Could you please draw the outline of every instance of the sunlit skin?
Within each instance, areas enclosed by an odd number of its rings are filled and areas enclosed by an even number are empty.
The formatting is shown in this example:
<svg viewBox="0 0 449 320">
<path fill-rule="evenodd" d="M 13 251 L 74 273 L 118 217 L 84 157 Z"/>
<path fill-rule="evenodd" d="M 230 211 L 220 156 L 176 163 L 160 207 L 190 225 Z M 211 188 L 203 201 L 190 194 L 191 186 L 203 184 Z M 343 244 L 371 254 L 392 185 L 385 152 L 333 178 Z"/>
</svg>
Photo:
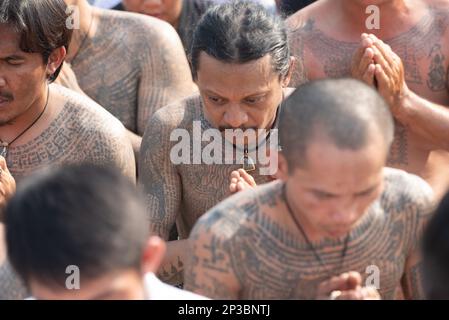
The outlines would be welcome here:
<svg viewBox="0 0 449 320">
<path fill-rule="evenodd" d="M 297 167 L 290 173 L 284 156 L 280 153 L 279 160 L 279 177 L 286 182 L 288 202 L 301 224 L 312 241 L 326 237 L 331 238 L 345 236 L 361 219 L 372 202 L 381 194 L 383 187 L 383 169 L 386 160 L 387 150 L 382 136 L 372 134 L 366 147 L 356 151 L 340 149 L 325 136 L 317 137 L 309 144 L 306 153 L 306 163 L 304 167 Z"/>
</svg>

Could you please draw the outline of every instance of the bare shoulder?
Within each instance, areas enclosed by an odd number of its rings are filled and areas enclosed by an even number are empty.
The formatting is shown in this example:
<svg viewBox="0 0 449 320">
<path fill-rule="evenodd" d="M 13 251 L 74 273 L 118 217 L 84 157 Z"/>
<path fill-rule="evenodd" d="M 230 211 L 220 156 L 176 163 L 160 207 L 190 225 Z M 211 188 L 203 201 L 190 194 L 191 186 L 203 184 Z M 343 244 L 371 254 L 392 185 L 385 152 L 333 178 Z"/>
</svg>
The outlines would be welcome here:
<svg viewBox="0 0 449 320">
<path fill-rule="evenodd" d="M 61 111 L 55 120 L 54 119 L 44 136 L 58 145 L 65 162 L 82 161 L 107 166 L 111 165 L 116 167 L 122 171 L 124 175 L 135 181 L 135 160 L 131 144 L 127 136 L 125 128 L 122 123 L 106 110 L 86 96 L 77 93 L 73 91 L 57 85 L 52 85 L 53 91 L 63 97 L 64 105 Z M 59 145 L 64 142 L 64 149 Z M 49 142 L 45 146 L 50 146 Z"/>
<path fill-rule="evenodd" d="M 434 206 L 434 196 L 433 191 L 427 182 L 417 176 L 398 169 L 389 168 L 385 168 L 385 186 L 384 191 L 381 197 L 381 206 L 391 212 L 396 212 L 405 215 L 405 218 L 416 219 L 421 220 L 421 218 L 426 219 L 430 214 Z"/>
<path fill-rule="evenodd" d="M 326 1 L 318 1 L 298 11 L 294 14 L 289 17 L 286 21 L 287 27 L 293 32 L 302 30 L 306 26 L 310 19 L 314 19 L 317 16 L 319 16 L 321 11 L 326 9 Z"/>
<path fill-rule="evenodd" d="M 76 112 L 79 117 L 66 117 L 65 120 L 73 122 L 80 126 L 85 130 L 89 130 L 92 135 L 99 134 L 109 134 L 117 138 L 126 134 L 125 129 L 121 122 L 105 109 L 94 101 L 86 96 L 77 93 L 64 87 L 57 85 L 52 85 L 52 89 L 59 95 L 63 96 L 65 102 L 63 111 L 70 113 Z"/>
<path fill-rule="evenodd" d="M 146 134 L 144 135 L 148 136 L 149 132 L 156 133 L 155 130 L 159 131 L 161 129 L 167 132 L 176 129 L 186 129 L 190 128 L 194 120 L 199 120 L 202 113 L 202 104 L 200 94 L 195 94 L 188 97 L 170 104 L 158 110 L 150 119 L 147 125 Z"/>
</svg>

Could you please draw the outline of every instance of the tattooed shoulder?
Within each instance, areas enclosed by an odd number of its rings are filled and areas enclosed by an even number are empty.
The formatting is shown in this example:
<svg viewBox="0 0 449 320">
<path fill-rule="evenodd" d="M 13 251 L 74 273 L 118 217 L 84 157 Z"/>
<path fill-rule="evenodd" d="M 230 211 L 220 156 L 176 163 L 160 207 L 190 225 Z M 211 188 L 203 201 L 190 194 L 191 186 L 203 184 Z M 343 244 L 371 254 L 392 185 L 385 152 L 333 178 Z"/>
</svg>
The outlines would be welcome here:
<svg viewBox="0 0 449 320">
<path fill-rule="evenodd" d="M 381 198 L 381 204 L 384 210 L 388 214 L 396 214 L 398 219 L 405 221 L 410 228 L 407 228 L 409 234 L 406 235 L 409 249 L 415 248 L 419 239 L 419 236 L 432 213 L 435 205 L 433 191 L 429 185 L 421 178 L 417 176 L 398 169 L 385 168 L 385 188 Z"/>
<path fill-rule="evenodd" d="M 48 126 L 39 136 L 25 144 L 12 149 L 8 156 L 8 163 L 14 176 L 20 179 L 37 169 L 52 165 L 60 165 L 70 163 L 90 162 L 98 165 L 115 166 L 134 182 L 135 180 L 135 164 L 132 148 L 127 138 L 125 130 L 121 123 L 105 110 L 88 98 L 57 85 L 52 85 L 53 94 L 63 96 L 64 105 Z"/>
<path fill-rule="evenodd" d="M 181 95 L 192 88 L 192 81 L 188 65 L 181 42 L 174 29 L 167 23 L 151 17 L 128 12 L 122 12 L 111 10 L 95 9 L 98 19 L 98 26 L 93 37 L 84 46 L 72 63 L 72 67 L 77 76 L 80 87 L 88 95 L 109 111 L 116 117 L 130 130 L 142 135 L 147 121 L 154 111 L 173 101 L 171 97 L 175 95 Z"/>
</svg>

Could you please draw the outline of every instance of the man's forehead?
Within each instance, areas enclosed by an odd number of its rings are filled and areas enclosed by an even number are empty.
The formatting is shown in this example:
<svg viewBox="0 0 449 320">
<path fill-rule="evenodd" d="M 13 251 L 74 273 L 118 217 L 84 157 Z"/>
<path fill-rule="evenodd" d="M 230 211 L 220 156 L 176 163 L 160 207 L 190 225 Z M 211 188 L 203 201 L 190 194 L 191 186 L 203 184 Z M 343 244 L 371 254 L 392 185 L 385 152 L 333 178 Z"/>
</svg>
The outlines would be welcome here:
<svg viewBox="0 0 449 320">
<path fill-rule="evenodd" d="M 273 82 L 278 80 L 279 78 L 272 68 L 270 56 L 245 63 L 228 63 L 220 61 L 204 53 L 198 72 L 198 85 L 202 91 L 209 91 L 218 94 L 227 95 L 231 92 L 244 96 L 248 96 L 270 91 Z"/>
<path fill-rule="evenodd" d="M 258 59 L 252 60 L 247 62 L 239 63 L 235 62 L 235 63 L 223 61 L 210 55 L 203 51 L 199 55 L 199 68 L 198 72 L 204 71 L 202 72 L 218 71 L 225 74 L 232 74 L 236 72 L 243 74 L 247 73 L 255 75 L 268 74 L 274 74 L 271 62 L 272 60 L 270 55 L 268 54 Z"/>
<path fill-rule="evenodd" d="M 13 26 L 8 25 L 0 24 L 0 50 L 2 54 L 2 55 L 7 54 L 13 54 L 24 53 L 20 48 L 20 36 L 18 32 L 14 30 Z"/>
</svg>

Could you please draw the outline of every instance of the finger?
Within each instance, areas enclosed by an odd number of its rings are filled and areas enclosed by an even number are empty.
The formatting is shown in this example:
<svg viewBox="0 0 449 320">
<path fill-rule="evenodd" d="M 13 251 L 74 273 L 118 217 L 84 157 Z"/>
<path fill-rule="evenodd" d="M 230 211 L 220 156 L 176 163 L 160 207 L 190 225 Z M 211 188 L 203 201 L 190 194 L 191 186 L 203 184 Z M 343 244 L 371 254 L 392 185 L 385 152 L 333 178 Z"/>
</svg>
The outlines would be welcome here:
<svg viewBox="0 0 449 320">
<path fill-rule="evenodd" d="M 374 53 L 374 57 L 373 59 L 376 64 L 380 64 L 383 68 L 387 76 L 391 76 L 393 73 L 392 65 L 387 61 L 381 51 L 375 46 L 373 48 Z"/>
<path fill-rule="evenodd" d="M 366 83 L 371 86 L 375 85 L 374 84 L 374 83 L 375 65 L 373 63 L 369 65 L 362 77 L 362 81 Z"/>
<path fill-rule="evenodd" d="M 246 184 L 244 182 L 240 181 L 237 183 L 237 189 L 238 191 L 242 191 L 246 189 Z"/>
<path fill-rule="evenodd" d="M 375 287 L 363 287 L 361 290 L 363 297 L 364 300 L 379 300 L 381 299 L 380 295 L 378 291 Z"/>
<path fill-rule="evenodd" d="M 9 172 L 7 166 L 6 159 L 2 156 L 0 156 L 0 168 L 1 168 L 6 171 Z"/>
<path fill-rule="evenodd" d="M 382 91 L 388 88 L 389 80 L 388 76 L 385 73 L 382 66 L 378 65 L 376 65 L 375 76 L 377 80 L 379 90 Z"/>
<path fill-rule="evenodd" d="M 342 291 L 338 298 L 335 300 L 362 300 L 365 298 L 360 287 L 359 289 Z"/>
<path fill-rule="evenodd" d="M 388 45 L 381 40 L 377 39 L 379 40 L 374 41 L 373 44 L 379 51 L 387 62 L 392 66 L 395 64 L 394 55 L 394 53 L 389 45 Z"/>
<path fill-rule="evenodd" d="M 364 74 L 364 73 L 368 67 L 373 61 L 374 55 L 374 50 L 371 48 L 366 48 L 364 52 L 363 56 L 359 65 L 359 74 Z"/>
<path fill-rule="evenodd" d="M 348 271 L 347 285 L 347 289 L 355 289 L 356 287 L 360 287 L 362 283 L 362 278 L 359 272 L 351 271 L 349 273 Z"/>
<path fill-rule="evenodd" d="M 337 276 L 332 277 L 331 279 L 323 282 L 319 285 L 318 289 L 321 294 L 329 296 L 330 295 L 332 291 L 339 290 L 346 290 L 348 275 L 349 277 L 348 273 L 344 273 L 344 274 Z"/>
<path fill-rule="evenodd" d="M 231 193 L 235 193 L 237 190 L 237 184 L 235 183 L 231 183 L 229 187 L 229 190 Z"/>
<path fill-rule="evenodd" d="M 373 45 L 373 41 L 372 40 L 369 36 L 368 34 L 364 33 L 363 35 L 362 33 L 361 39 L 362 47 L 365 48 L 369 47 Z"/>
<path fill-rule="evenodd" d="M 256 183 L 253 177 L 253 176 L 248 173 L 243 169 L 240 169 L 239 172 L 242 178 L 251 186 L 256 186 Z"/>
<path fill-rule="evenodd" d="M 238 170 L 235 170 L 231 172 L 231 180 L 234 178 L 238 179 L 240 178 L 240 174 Z"/>
</svg>

